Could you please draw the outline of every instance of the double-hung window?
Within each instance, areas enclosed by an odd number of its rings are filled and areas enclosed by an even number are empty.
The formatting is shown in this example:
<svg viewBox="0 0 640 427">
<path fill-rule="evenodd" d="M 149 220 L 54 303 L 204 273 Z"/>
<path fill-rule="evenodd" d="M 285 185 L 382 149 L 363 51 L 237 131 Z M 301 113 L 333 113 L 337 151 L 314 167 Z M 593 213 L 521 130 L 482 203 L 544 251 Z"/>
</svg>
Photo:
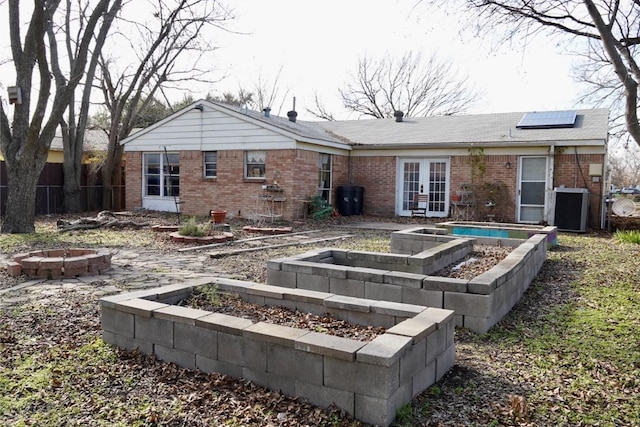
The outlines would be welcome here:
<svg viewBox="0 0 640 427">
<path fill-rule="evenodd" d="M 266 168 L 266 151 L 245 151 L 245 177 L 249 179 L 254 179 L 258 178 L 263 179 L 265 178 Z"/>
<path fill-rule="evenodd" d="M 143 158 L 144 180 L 144 196 L 170 197 L 179 196 L 179 153 L 144 153 Z"/>
<path fill-rule="evenodd" d="M 217 151 L 208 151 L 203 153 L 203 174 L 205 178 L 213 178 L 217 177 Z"/>
<path fill-rule="evenodd" d="M 331 201 L 331 184 L 332 180 L 331 173 L 332 159 L 330 154 L 322 153 L 319 154 L 318 165 L 319 174 L 318 187 L 318 196 L 327 201 Z"/>
</svg>

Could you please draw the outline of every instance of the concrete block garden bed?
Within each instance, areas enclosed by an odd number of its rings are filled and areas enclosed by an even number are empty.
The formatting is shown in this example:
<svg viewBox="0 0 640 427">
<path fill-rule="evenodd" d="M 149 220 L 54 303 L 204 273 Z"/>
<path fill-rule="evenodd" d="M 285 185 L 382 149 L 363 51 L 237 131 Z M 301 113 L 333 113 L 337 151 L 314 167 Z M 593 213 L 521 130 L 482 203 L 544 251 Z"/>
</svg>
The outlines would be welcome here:
<svg viewBox="0 0 640 427">
<path fill-rule="evenodd" d="M 102 298 L 100 304 L 104 342 L 124 348 L 138 350 L 184 367 L 244 378 L 273 390 L 279 390 L 288 395 L 302 397 L 319 406 L 334 404 L 365 423 L 388 426 L 395 417 L 396 410 L 443 376 L 453 366 L 455 357 L 453 311 L 402 303 L 359 298 L 303 289 L 290 289 L 228 279 L 214 278 Z M 335 318 L 354 323 L 388 328 L 385 333 L 368 342 L 338 337 L 318 332 L 250 320 L 188 307 L 174 305 L 190 297 L 196 287 L 215 283 L 219 292 L 233 293 L 250 302 L 262 305 L 279 306 L 315 314 L 327 313 Z"/>
<path fill-rule="evenodd" d="M 491 269 L 469 280 L 430 275 L 461 259 L 472 251 L 475 239 L 417 233 L 414 229 L 414 234 L 422 234 L 424 238 L 420 243 L 411 242 L 412 238 L 405 239 L 414 246 L 401 249 L 402 244 L 394 241 L 397 233 L 392 233 L 392 248 L 408 252 L 404 254 L 388 254 L 327 248 L 311 251 L 295 256 L 267 261 L 267 283 L 271 285 L 331 293 L 375 300 L 414 304 L 445 309 L 455 311 L 455 324 L 482 334 L 505 316 L 520 298 L 533 280 L 546 259 L 547 234 L 536 234 L 526 240 L 508 239 L 504 242 L 516 245 L 509 255 Z M 414 245 L 424 245 L 425 249 L 417 253 L 413 253 L 418 247 Z M 398 232 L 400 237 L 409 234 Z"/>
</svg>

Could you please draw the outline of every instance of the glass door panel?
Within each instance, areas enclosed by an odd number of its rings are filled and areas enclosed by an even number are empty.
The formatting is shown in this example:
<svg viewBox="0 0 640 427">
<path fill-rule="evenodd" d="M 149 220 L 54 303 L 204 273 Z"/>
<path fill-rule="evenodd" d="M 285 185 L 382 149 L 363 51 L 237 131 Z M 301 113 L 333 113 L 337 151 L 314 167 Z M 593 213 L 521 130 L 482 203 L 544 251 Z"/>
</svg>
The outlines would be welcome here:
<svg viewBox="0 0 640 427">
<path fill-rule="evenodd" d="M 547 157 L 522 157 L 520 160 L 520 169 L 518 211 L 518 222 L 538 223 L 544 220 L 545 205 L 547 181 Z"/>
</svg>

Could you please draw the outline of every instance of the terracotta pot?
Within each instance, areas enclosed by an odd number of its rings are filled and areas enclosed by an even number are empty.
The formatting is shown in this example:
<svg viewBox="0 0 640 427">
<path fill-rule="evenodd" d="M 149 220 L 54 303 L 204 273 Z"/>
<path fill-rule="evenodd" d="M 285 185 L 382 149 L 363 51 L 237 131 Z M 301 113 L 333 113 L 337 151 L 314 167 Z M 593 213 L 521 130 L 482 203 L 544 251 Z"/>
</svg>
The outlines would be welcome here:
<svg viewBox="0 0 640 427">
<path fill-rule="evenodd" d="M 211 210 L 210 213 L 212 220 L 214 224 L 221 224 L 225 222 L 227 210 Z"/>
<path fill-rule="evenodd" d="M 462 196 L 458 194 L 452 194 L 451 197 L 451 201 L 454 202 L 460 202 L 462 200 Z"/>
</svg>

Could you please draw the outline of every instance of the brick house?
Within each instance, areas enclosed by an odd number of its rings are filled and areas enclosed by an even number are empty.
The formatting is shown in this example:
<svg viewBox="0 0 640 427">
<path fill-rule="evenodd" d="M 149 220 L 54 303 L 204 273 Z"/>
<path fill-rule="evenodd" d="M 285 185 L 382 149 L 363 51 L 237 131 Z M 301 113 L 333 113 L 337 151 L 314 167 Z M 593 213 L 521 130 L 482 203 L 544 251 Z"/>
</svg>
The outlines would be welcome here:
<svg viewBox="0 0 640 427">
<path fill-rule="evenodd" d="M 605 109 L 526 113 L 510 113 L 412 118 L 404 118 L 399 114 L 393 119 L 311 122 L 296 121 L 295 112 L 289 112 L 286 118 L 201 100 L 122 141 L 126 155 L 126 205 L 129 210 L 136 207 L 204 216 L 212 209 L 225 209 L 230 216 L 294 219 L 303 215 L 308 200 L 317 194 L 338 207 L 343 206 L 342 196 L 354 188 L 365 196 L 359 202 L 362 213 L 387 216 L 410 216 L 414 193 L 428 193 L 427 216 L 473 220 L 493 220 L 516 223 L 551 223 L 565 212 L 564 205 L 556 209 L 557 195 L 566 192 L 586 195 L 583 212 L 591 228 L 601 228 L 604 223 L 604 205 L 609 111 Z"/>
</svg>

